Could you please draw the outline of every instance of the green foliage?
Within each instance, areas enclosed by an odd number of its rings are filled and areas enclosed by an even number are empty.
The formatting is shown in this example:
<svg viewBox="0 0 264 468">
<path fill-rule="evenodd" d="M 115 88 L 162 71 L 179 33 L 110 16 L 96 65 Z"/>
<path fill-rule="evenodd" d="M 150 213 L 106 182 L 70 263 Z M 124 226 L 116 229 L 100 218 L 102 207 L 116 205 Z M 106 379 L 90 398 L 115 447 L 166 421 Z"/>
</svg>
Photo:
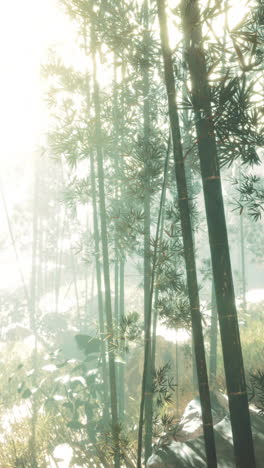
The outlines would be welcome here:
<svg viewBox="0 0 264 468">
<path fill-rule="evenodd" d="M 153 435 L 155 442 L 153 449 L 155 453 L 159 448 L 170 444 L 177 431 L 177 427 L 175 415 L 171 409 L 174 398 L 176 384 L 174 383 L 174 379 L 172 372 L 171 363 L 167 362 L 162 367 L 155 369 L 154 373 L 153 384 L 154 399 L 155 409 L 153 419 Z"/>
<path fill-rule="evenodd" d="M 97 338 L 82 334 L 75 335 L 75 337 L 77 343 L 80 348 L 84 353 L 86 356 L 92 353 L 99 353 L 101 347 L 101 343 L 99 339 Z"/>
<path fill-rule="evenodd" d="M 258 221 L 261 217 L 264 210 L 264 189 L 263 180 L 255 175 L 242 175 L 241 180 L 234 179 L 234 183 L 236 186 L 239 193 L 239 199 L 237 202 L 237 209 L 239 209 L 241 214 L 243 210 L 247 210 L 248 214 L 254 221 Z"/>
<path fill-rule="evenodd" d="M 264 373 L 262 370 L 258 370 L 254 372 L 256 373 L 252 373 L 250 374 L 249 385 L 249 400 L 254 403 L 259 412 L 259 413 L 262 417 L 264 414 Z"/>
<path fill-rule="evenodd" d="M 158 305 L 160 317 L 162 322 L 169 328 L 185 328 L 190 329 L 191 323 L 191 314 L 188 296 L 178 295 L 177 296 L 173 295 L 167 295 L 158 301 Z"/>
<path fill-rule="evenodd" d="M 153 391 L 157 408 L 160 408 L 165 406 L 172 402 L 172 397 L 175 390 L 174 377 L 170 374 L 172 374 L 171 369 L 171 364 L 172 363 L 168 362 L 163 366 L 154 370 L 153 381 Z"/>
<path fill-rule="evenodd" d="M 60 311 L 58 300 L 62 270 L 69 289 L 75 263 L 75 284 L 77 297 L 79 284 L 97 259 L 102 263 L 101 252 L 95 249 L 92 215 L 98 207 L 98 171 L 95 157 L 95 194 L 91 182 L 91 155 L 97 155 L 98 144 L 103 154 L 110 266 L 127 259 L 142 263 L 144 231 L 144 201 L 149 194 L 151 205 L 151 240 L 150 259 L 153 264 L 155 250 L 157 254 L 154 290 L 158 298 L 155 304 L 161 322 L 170 328 L 191 328 L 191 315 L 183 265 L 183 250 L 178 203 L 175 194 L 174 168 L 169 161 L 163 231 L 157 242 L 153 237 L 163 179 L 164 162 L 169 152 L 167 103 L 160 64 L 161 60 L 156 28 L 156 5 L 151 5 L 148 31 L 144 25 L 144 7 L 139 1 L 120 1 L 88 2 L 84 0 L 62 0 L 61 4 L 74 21 L 79 32 L 78 45 L 83 60 L 81 72 L 66 64 L 52 52 L 48 63 L 43 68 L 43 75 L 50 86 L 47 100 L 51 114 L 52 129 L 49 134 L 48 149 L 58 164 L 49 166 L 42 161 L 39 181 L 38 300 L 50 293 L 57 295 L 56 310 L 50 309 L 44 313 L 41 302 L 36 306 L 38 339 L 50 352 L 44 360 L 39 356 L 36 368 L 28 361 L 21 365 L 8 345 L 2 354 L 10 359 L 0 364 L 2 405 L 11 409 L 16 402 L 37 407 L 37 445 L 39 468 L 46 466 L 45 456 L 62 440 L 68 442 L 74 451 L 73 463 L 86 467 L 91 463 L 108 463 L 115 453 L 118 443 L 123 464 L 131 467 L 134 458 L 136 422 L 138 407 L 138 389 L 129 391 L 142 370 L 138 367 L 131 380 L 126 382 L 127 404 L 124 423 L 117 427 L 118 442 L 114 437 L 104 402 L 104 384 L 108 402 L 110 385 L 103 381 L 102 344 L 109 337 L 101 332 L 100 339 L 81 329 L 83 323 L 98 322 L 93 313 L 78 317 L 87 306 L 87 293 L 80 293 L 80 307 L 73 306 L 69 313 Z M 200 17 L 207 34 L 205 46 L 212 110 L 212 125 L 216 134 L 221 164 L 229 168 L 238 157 L 243 164 L 254 166 L 260 162 L 259 147 L 264 145 L 262 88 L 259 80 L 263 59 L 263 6 L 259 0 L 250 13 L 234 30 L 228 31 L 229 39 L 217 38 L 213 30 L 213 21 L 225 11 L 219 1 L 205 6 Z M 199 174 L 194 112 L 198 105 L 188 88 L 184 49 L 180 40 L 173 52 L 173 56 L 184 145 L 184 158 L 191 174 Z M 154 433 L 158 447 L 170 441 L 177 429 L 172 407 L 175 389 L 171 365 L 166 364 L 155 370 L 153 379 L 155 408 Z M 263 328 L 260 310 L 253 320 L 247 318 L 247 327 L 243 326 L 242 335 L 246 367 L 251 376 L 253 398 L 262 409 L 263 372 L 256 370 L 256 364 L 262 365 L 263 345 Z M 141 352 L 143 327 L 140 307 L 131 307 L 132 312 L 121 313 L 120 323 L 116 325 L 111 341 L 119 375 L 121 366 L 129 373 L 126 354 L 137 347 Z M 12 431 L 0 445 L 0 466 L 6 468 L 33 464 L 28 450 L 32 419 L 31 415 L 12 427 Z M 240 195 L 238 206 L 241 212 L 246 209 L 256 221 L 262 216 L 264 199 L 262 181 L 254 176 L 243 176 L 242 181 L 235 181 Z M 19 320 L 27 328 L 28 305 L 21 291 L 2 297 L 2 327 Z M 101 108 L 100 117 L 95 117 L 94 94 L 91 60 L 91 27 L 95 33 L 96 62 L 105 80 L 98 91 Z M 193 229 L 197 231 L 203 221 L 199 212 L 198 197 L 201 183 L 192 179 L 190 205 Z M 190 384 L 191 347 L 187 344 L 180 347 L 186 371 L 182 379 L 187 388 Z M 14 214 L 17 225 L 22 225 L 19 233 L 22 249 L 27 243 L 29 219 L 23 219 L 18 208 Z M 146 148 L 143 111 L 147 98 L 149 102 L 148 144 Z M 147 97 L 142 77 L 147 70 L 150 78 Z M 79 213 L 86 206 L 89 221 L 85 223 Z M 203 281 L 210 277 L 209 268 L 206 264 L 203 271 Z M 142 364 L 140 354 L 131 353 L 138 365 Z M 77 324 L 81 330 L 71 333 L 68 326 Z M 77 262 L 82 254 L 84 266 Z M 72 244 L 76 253 L 72 262 Z M 101 137 L 97 139 L 98 125 Z M 260 245 L 256 255 L 264 248 Z"/>
<path fill-rule="evenodd" d="M 138 342 L 142 335 L 143 325 L 140 321 L 140 317 L 138 313 L 136 312 L 131 312 L 121 317 L 120 328 L 120 333 L 121 349 L 123 344 L 121 343 L 126 344 L 126 348 L 128 351 L 127 344 L 127 342 L 131 343 L 136 342 Z"/>
<path fill-rule="evenodd" d="M 255 93 L 254 87 L 255 83 L 247 79 L 246 75 L 231 77 L 229 70 L 226 75 L 215 85 L 211 86 L 211 98 L 213 106 L 213 123 L 219 143 L 220 162 L 222 166 L 227 165 L 231 165 L 236 159 L 241 158 L 243 164 L 252 165 L 260 163 L 260 158 L 255 148 L 263 146 L 263 132 L 259 125 L 261 121 L 261 106 L 257 107 L 253 101 L 253 96 Z"/>
</svg>

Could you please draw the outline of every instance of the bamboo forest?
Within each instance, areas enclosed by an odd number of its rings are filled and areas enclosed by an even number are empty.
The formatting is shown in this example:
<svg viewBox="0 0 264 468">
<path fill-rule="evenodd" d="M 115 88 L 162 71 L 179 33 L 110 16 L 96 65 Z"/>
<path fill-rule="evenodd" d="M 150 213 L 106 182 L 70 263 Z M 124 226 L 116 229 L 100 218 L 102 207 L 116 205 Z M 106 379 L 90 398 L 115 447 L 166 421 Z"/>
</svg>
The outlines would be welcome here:
<svg viewBox="0 0 264 468">
<path fill-rule="evenodd" d="M 128 0 L 17 0 L 1 4 L 1 176 L 0 185 L 1 221 L 0 350 L 0 468 L 79 468 L 83 467 L 130 468 L 264 468 L 264 0 Z"/>
</svg>

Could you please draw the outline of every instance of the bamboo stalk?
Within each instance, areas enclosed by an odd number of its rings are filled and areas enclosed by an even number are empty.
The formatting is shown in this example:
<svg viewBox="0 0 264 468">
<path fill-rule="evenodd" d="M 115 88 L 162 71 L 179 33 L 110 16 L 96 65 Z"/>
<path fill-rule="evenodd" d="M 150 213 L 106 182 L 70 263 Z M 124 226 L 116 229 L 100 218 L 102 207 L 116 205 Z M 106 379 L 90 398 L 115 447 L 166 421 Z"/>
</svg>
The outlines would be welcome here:
<svg viewBox="0 0 264 468">
<path fill-rule="evenodd" d="M 250 421 L 244 369 L 237 315 L 228 241 L 223 199 L 216 141 L 212 120 L 210 95 L 201 27 L 199 6 L 197 0 L 188 1 L 182 1 L 182 14 L 183 28 L 187 37 L 186 59 L 188 64 L 191 79 L 198 147 L 205 203 L 211 255 L 217 306 L 220 328 L 230 412 L 231 424 L 233 436 L 236 466 L 240 468 L 255 468 L 255 459 Z"/>
<path fill-rule="evenodd" d="M 185 173 L 183 151 L 181 141 L 181 137 L 176 99 L 176 93 L 175 82 L 171 52 L 169 46 L 167 23 L 166 17 L 164 0 L 157 0 L 162 52 L 164 64 L 165 83 L 168 97 L 169 116 L 172 135 L 173 149 L 179 206 L 183 239 L 184 253 L 187 277 L 187 284 L 191 310 L 192 328 L 197 370 L 198 384 L 201 404 L 206 456 L 208 466 L 212 467 L 216 467 L 217 463 L 211 409 L 210 397 L 206 364 L 200 309 L 199 295 L 195 259 L 192 230 L 189 206 L 189 201 L 187 185 Z"/>
<path fill-rule="evenodd" d="M 112 421 L 112 432 L 115 449 L 114 459 L 115 461 L 115 468 L 120 468 L 119 430 L 117 399 L 116 373 L 114 348 L 113 344 L 114 336 L 111 299 L 110 272 L 109 263 L 108 240 L 106 220 L 105 187 L 104 178 L 103 155 L 101 144 L 101 119 L 99 89 L 97 78 L 96 53 L 96 42 L 95 33 L 93 29 L 93 23 L 91 23 L 91 45 L 93 69 L 94 103 L 95 114 L 96 144 L 97 163 L 98 171 L 99 199 L 102 245 L 104 282 L 105 288 L 105 304 L 106 318 L 109 365 L 110 394 Z"/>
</svg>

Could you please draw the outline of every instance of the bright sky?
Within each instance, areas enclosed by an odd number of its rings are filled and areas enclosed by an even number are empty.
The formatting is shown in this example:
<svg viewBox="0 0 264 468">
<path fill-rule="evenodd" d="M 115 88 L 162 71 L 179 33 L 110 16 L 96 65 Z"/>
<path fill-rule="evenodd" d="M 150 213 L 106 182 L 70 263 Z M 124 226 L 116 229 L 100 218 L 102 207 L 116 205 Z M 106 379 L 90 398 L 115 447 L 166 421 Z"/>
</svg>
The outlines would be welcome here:
<svg viewBox="0 0 264 468">
<path fill-rule="evenodd" d="M 72 53 L 71 40 L 73 35 L 71 27 L 62 11 L 57 7 L 56 0 L 15 0 L 1 2 L 0 29 L 0 54 L 1 62 L 0 85 L 0 117 L 1 139 L 0 151 L 1 179 L 4 189 L 7 204 L 11 212 L 13 204 L 27 198 L 32 189 L 32 175 L 34 151 L 44 143 L 40 135 L 47 131 L 48 121 L 48 113 L 43 101 L 44 93 L 44 84 L 40 74 L 40 68 L 47 60 L 48 49 L 52 46 L 69 50 L 69 57 Z M 11 281 L 20 284 L 14 257 L 13 250 L 9 248 L 7 252 L 0 251 L 1 272 L 3 268 L 5 272 L 2 276 L 1 287 L 9 286 Z M 3 206 L 1 201 L 0 215 L 1 229 L 1 235 L 9 237 Z"/>
<path fill-rule="evenodd" d="M 46 62 L 48 48 L 56 43 L 60 45 L 65 44 L 69 41 L 69 26 L 61 10 L 56 7 L 56 0 L 15 0 L 11 1 L 1 2 L 0 30 L 0 52 L 1 62 L 0 85 L 0 102 L 1 148 L 0 152 L 1 162 L 1 169 L 6 162 L 8 166 L 21 158 L 25 161 L 36 145 L 42 144 L 39 138 L 40 131 L 45 131 L 47 120 L 45 108 L 41 102 L 41 97 L 43 93 L 43 83 L 40 77 L 40 65 Z"/>
<path fill-rule="evenodd" d="M 23 164 L 28 158 L 28 153 L 33 151 L 34 146 L 42 143 L 39 138 L 40 131 L 46 131 L 47 121 L 47 114 L 41 100 L 43 92 L 43 83 L 40 78 L 40 65 L 46 62 L 48 48 L 55 44 L 57 49 L 67 50 L 66 56 L 71 61 L 75 54 L 73 43 L 73 28 L 68 21 L 55 0 L 13 0 L 12 2 L 6 1 L 1 3 L 0 30 L 0 52 L 1 62 L 0 85 L 0 103 L 1 146 L 0 155 L 2 169 L 4 164 L 8 166 L 15 161 L 23 160 Z M 237 18 L 238 9 L 230 15 Z M 241 16 L 241 7 L 239 12 Z"/>
</svg>

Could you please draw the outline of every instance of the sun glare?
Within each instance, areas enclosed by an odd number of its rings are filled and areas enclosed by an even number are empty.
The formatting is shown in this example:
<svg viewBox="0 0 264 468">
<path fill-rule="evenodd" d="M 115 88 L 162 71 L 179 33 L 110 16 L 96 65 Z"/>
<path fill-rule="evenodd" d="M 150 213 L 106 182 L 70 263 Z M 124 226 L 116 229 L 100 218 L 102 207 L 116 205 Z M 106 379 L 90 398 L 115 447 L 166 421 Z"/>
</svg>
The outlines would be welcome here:
<svg viewBox="0 0 264 468">
<path fill-rule="evenodd" d="M 44 85 L 40 75 L 41 64 L 46 62 L 49 48 L 56 45 L 56 49 L 68 66 L 71 64 L 79 68 L 84 58 L 78 56 L 74 38 L 74 28 L 58 6 L 54 0 L 37 1 L 29 0 L 25 3 L 16 0 L 14 9 L 14 2 L 3 2 L 0 23 L 0 33 L 1 43 L 0 47 L 1 61 L 0 88 L 1 109 L 0 114 L 2 134 L 1 143 L 1 163 L 7 165 L 22 158 L 27 158 L 29 153 L 40 144 L 40 133 L 47 131 L 47 111 L 43 103 Z M 229 12 L 228 19 L 230 30 L 241 20 L 245 13 L 245 2 L 234 3 Z M 223 27 L 223 17 L 215 20 L 215 33 L 220 35 Z M 104 73 L 99 74 L 104 80 L 103 85 L 113 78 L 106 76 L 108 71 L 104 69 Z M 177 36 L 173 40 L 177 42 Z"/>
<path fill-rule="evenodd" d="M 29 0 L 22 2 L 16 0 L 15 2 L 4 2 L 1 6 L 0 33 L 1 43 L 0 47 L 1 61 L 0 88 L 1 110 L 1 164 L 7 164 L 19 162 L 20 157 L 28 158 L 30 154 L 39 143 L 39 136 L 47 124 L 47 114 L 42 102 L 43 86 L 40 73 L 41 66 L 47 58 L 47 50 L 54 44 L 62 45 L 69 40 L 69 25 L 62 12 L 56 8 L 54 0 L 37 1 Z"/>
</svg>

